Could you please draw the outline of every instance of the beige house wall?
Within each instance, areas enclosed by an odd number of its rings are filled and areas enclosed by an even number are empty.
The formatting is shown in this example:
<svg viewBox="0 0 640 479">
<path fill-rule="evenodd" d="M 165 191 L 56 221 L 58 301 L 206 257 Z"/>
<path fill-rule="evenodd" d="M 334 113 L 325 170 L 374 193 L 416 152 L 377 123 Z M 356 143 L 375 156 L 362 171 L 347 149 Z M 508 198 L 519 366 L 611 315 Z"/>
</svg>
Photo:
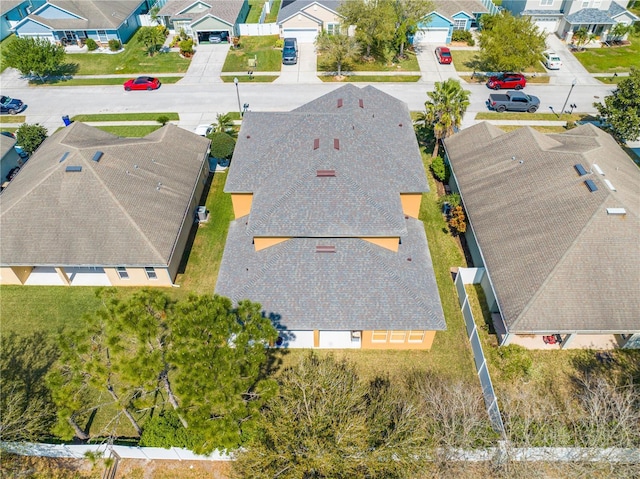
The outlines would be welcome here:
<svg viewBox="0 0 640 479">
<path fill-rule="evenodd" d="M 421 204 L 422 194 L 418 193 L 400 193 L 401 201 L 404 214 L 413 218 L 418 218 Z"/>
<path fill-rule="evenodd" d="M 249 214 L 251 209 L 253 194 L 251 193 L 232 193 L 231 196 L 235 219 L 240 218 Z"/>
<path fill-rule="evenodd" d="M 389 237 L 371 238 L 363 237 L 359 239 L 372 243 L 397 253 L 399 246 L 399 237 Z"/>
<path fill-rule="evenodd" d="M 320 27 L 315 20 L 311 19 L 304 15 L 299 14 L 286 21 L 281 24 L 281 32 L 285 29 L 313 28 L 319 29 Z"/>
<path fill-rule="evenodd" d="M 156 268 L 154 269 L 158 279 L 149 279 L 143 267 L 127 267 L 126 270 L 129 276 L 129 279 L 120 279 L 116 269 L 114 268 L 106 268 L 105 266 L 104 270 L 112 285 L 120 287 L 133 286 L 169 287 L 173 284 L 172 279 L 167 268 Z"/>
<path fill-rule="evenodd" d="M 317 5 L 311 5 L 302 11 L 318 19 L 322 20 L 324 26 L 328 23 L 341 23 L 342 19 L 341 17 L 326 9 L 321 6 L 316 4 Z"/>
<path fill-rule="evenodd" d="M 362 336 L 361 349 L 381 349 L 408 350 L 412 349 L 421 350 L 430 350 L 435 336 L 435 331 L 394 331 L 388 330 L 386 336 L 385 340 L 376 339 L 373 331 L 363 331 Z M 420 341 L 411 340 L 411 336 L 416 336 L 421 335 L 423 339 Z M 376 331 L 375 333 L 380 336 L 381 331 Z M 395 339 L 404 336 L 404 340 Z"/>
<path fill-rule="evenodd" d="M 34 267 L 22 267 L 16 266 L 14 267 L 4 267 L 0 268 L 0 284 L 5 285 L 22 285 L 26 281 Z"/>
<path fill-rule="evenodd" d="M 290 239 L 289 237 L 254 237 L 254 245 L 255 251 L 259 251 L 266 248 L 270 247 Z"/>
</svg>

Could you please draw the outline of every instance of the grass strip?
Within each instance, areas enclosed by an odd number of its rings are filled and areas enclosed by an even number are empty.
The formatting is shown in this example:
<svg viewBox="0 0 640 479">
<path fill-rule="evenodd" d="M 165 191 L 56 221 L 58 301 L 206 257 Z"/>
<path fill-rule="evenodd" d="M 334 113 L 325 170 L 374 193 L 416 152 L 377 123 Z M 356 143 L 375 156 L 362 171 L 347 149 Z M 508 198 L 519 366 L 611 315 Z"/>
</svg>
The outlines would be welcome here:
<svg viewBox="0 0 640 479">
<path fill-rule="evenodd" d="M 471 75 L 460 75 L 461 79 L 468 83 L 475 84 L 483 84 L 487 82 L 487 77 L 483 76 L 479 76 L 477 75 L 472 77 Z M 541 75 L 542 76 L 527 77 L 527 83 L 544 84 L 548 84 L 550 81 L 550 77 Z"/>
<path fill-rule="evenodd" d="M 88 122 L 109 121 L 156 121 L 158 117 L 163 116 L 168 117 L 170 121 L 176 121 L 180 119 L 178 113 L 174 112 L 161 112 L 157 113 L 113 113 L 91 114 L 83 114 L 77 115 L 71 118 L 74 121 Z"/>
<path fill-rule="evenodd" d="M 588 113 L 583 113 L 561 114 L 559 117 L 552 113 L 530 113 L 508 112 L 499 113 L 497 112 L 480 112 L 476 114 L 475 119 L 480 120 L 530 120 L 553 121 L 595 121 L 598 119 Z"/>
<path fill-rule="evenodd" d="M 0 124 L 11 124 L 24 123 L 26 120 L 26 116 L 22 115 L 2 115 L 4 116 L 0 116 Z"/>
<path fill-rule="evenodd" d="M 272 82 L 280 76 L 278 75 L 252 75 L 250 78 L 248 75 L 230 76 L 222 76 L 220 77 L 224 83 L 233 83 L 235 78 L 237 78 L 239 82 L 246 83 L 268 83 Z"/>
<path fill-rule="evenodd" d="M 106 85 L 123 85 L 127 78 L 106 78 L 96 77 L 94 78 L 82 78 L 60 79 L 49 79 L 43 83 L 38 81 L 32 80 L 29 81 L 29 85 L 37 87 L 40 86 L 56 86 L 60 87 L 69 86 L 83 86 Z M 184 78 L 183 76 L 177 76 L 175 77 L 160 77 L 161 83 L 168 84 L 173 84 Z"/>
<path fill-rule="evenodd" d="M 363 82 L 391 82 L 395 83 L 404 82 L 416 82 L 420 80 L 421 76 L 419 75 L 393 75 L 389 76 L 375 75 L 362 75 L 346 76 L 339 79 L 333 76 L 327 76 L 323 75 L 318 77 L 324 82 L 348 83 Z"/>
</svg>

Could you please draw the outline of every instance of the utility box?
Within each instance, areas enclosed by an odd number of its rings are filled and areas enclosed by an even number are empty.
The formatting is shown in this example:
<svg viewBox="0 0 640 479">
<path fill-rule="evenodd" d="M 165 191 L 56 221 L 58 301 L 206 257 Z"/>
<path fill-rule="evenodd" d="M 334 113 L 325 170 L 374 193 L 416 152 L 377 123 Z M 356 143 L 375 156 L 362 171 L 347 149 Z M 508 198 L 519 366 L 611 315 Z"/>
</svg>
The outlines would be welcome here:
<svg viewBox="0 0 640 479">
<path fill-rule="evenodd" d="M 206 222 L 209 220 L 209 216 L 210 212 L 207 210 L 205 206 L 198 206 L 196 212 L 196 221 L 201 223 Z"/>
<path fill-rule="evenodd" d="M 62 120 L 64 124 L 65 127 L 69 126 L 72 123 L 68 115 L 64 115 L 63 117 L 62 115 Z"/>
</svg>

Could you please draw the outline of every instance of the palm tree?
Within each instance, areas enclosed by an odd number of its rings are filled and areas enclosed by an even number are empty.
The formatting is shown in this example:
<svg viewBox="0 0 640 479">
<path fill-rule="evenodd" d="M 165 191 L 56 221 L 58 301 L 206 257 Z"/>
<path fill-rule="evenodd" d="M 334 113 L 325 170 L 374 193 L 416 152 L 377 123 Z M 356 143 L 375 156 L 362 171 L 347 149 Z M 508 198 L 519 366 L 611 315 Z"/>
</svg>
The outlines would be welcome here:
<svg viewBox="0 0 640 479">
<path fill-rule="evenodd" d="M 448 79 L 443 82 L 436 82 L 434 91 L 426 92 L 430 99 L 425 102 L 425 112 L 421 113 L 417 122 L 432 126 L 436 141 L 432 157 L 436 157 L 438 153 L 439 141 L 452 135 L 460 128 L 464 114 L 469 105 L 469 99 L 470 91 L 463 89 L 459 81 L 454 79 Z"/>
<path fill-rule="evenodd" d="M 213 130 L 215 132 L 222 133 L 226 133 L 233 137 L 237 136 L 237 132 L 234 129 L 234 124 L 229 114 L 224 114 L 218 113 L 216 118 L 216 122 Z"/>
<path fill-rule="evenodd" d="M 153 56 L 156 51 L 162 46 L 166 38 L 163 32 L 159 28 L 150 26 L 148 27 L 141 27 L 139 35 L 140 40 L 144 44 L 147 49 L 149 56 Z"/>
<path fill-rule="evenodd" d="M 588 31 L 584 26 L 573 33 L 573 38 L 577 47 L 579 51 L 584 50 L 583 45 L 587 44 L 592 41 L 596 39 L 596 35 L 588 32 Z"/>
</svg>

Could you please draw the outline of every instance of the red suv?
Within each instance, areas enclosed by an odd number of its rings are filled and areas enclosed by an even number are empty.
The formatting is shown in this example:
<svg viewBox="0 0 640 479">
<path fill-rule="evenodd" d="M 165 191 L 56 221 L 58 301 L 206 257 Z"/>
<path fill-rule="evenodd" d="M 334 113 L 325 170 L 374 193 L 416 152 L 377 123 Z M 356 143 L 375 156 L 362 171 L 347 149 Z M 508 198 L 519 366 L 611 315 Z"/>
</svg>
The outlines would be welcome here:
<svg viewBox="0 0 640 479">
<path fill-rule="evenodd" d="M 526 86 L 526 78 L 522 74 L 514 73 L 502 73 L 495 76 L 490 77 L 486 84 L 490 88 L 495 90 L 504 89 L 511 89 L 520 90 Z"/>
</svg>

